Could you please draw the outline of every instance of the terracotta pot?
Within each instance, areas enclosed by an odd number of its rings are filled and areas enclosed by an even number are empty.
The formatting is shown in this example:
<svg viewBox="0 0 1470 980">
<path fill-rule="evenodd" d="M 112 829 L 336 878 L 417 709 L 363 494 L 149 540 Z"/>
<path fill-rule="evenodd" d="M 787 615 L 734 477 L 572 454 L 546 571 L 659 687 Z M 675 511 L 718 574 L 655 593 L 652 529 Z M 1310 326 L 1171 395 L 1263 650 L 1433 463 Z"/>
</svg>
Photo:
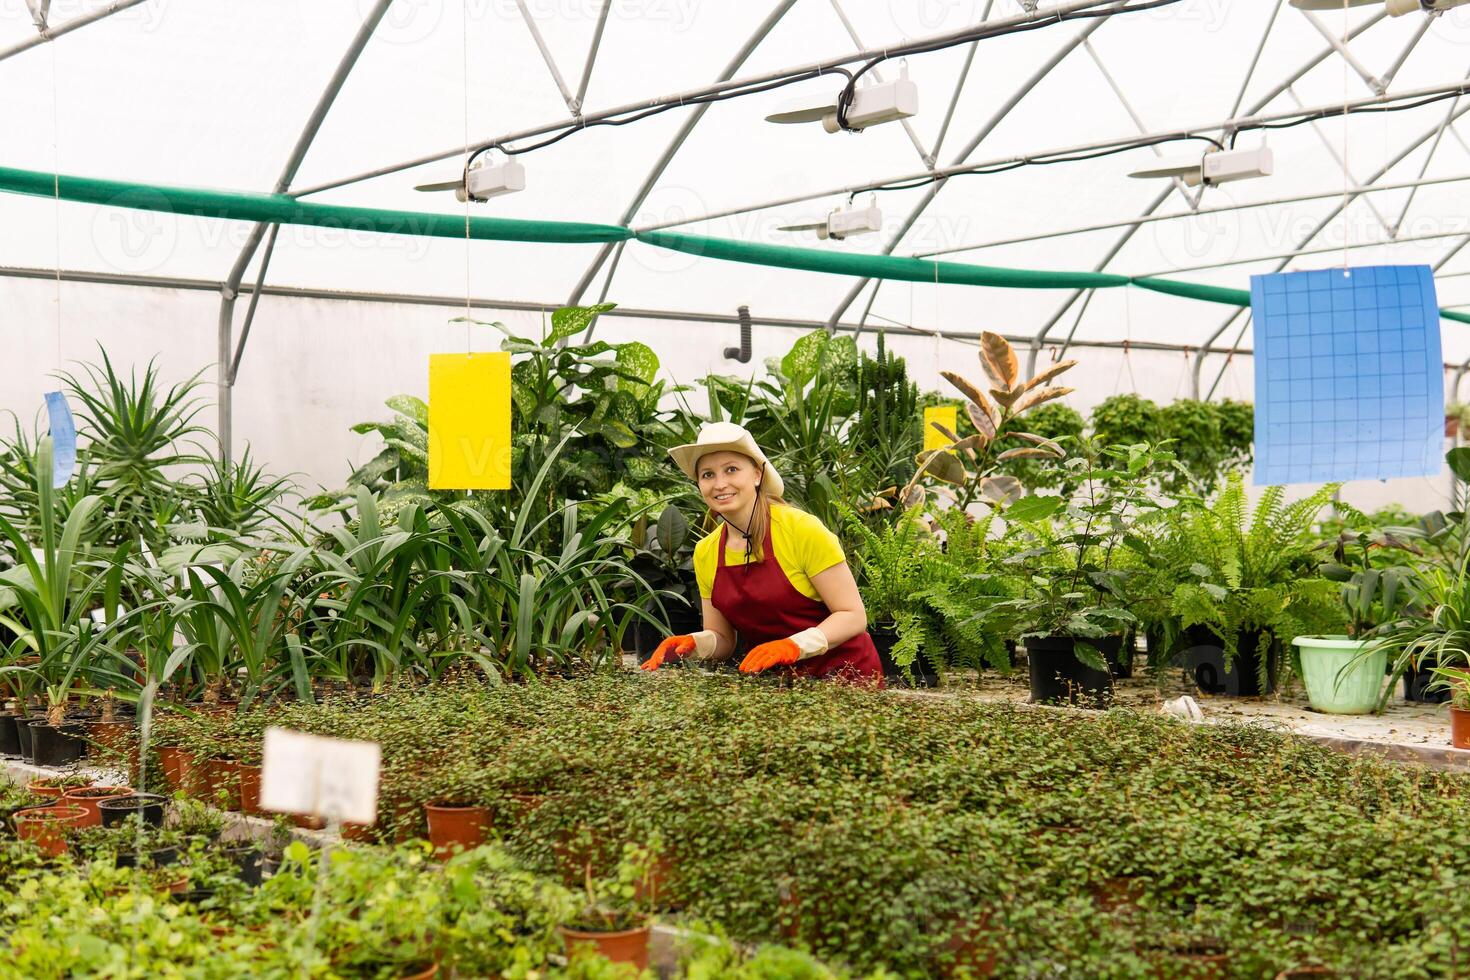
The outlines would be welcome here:
<svg viewBox="0 0 1470 980">
<path fill-rule="evenodd" d="M 1459 709 L 1452 705 L 1450 709 L 1451 717 L 1451 738 L 1452 746 L 1459 749 L 1470 749 L 1470 711 Z"/>
<path fill-rule="evenodd" d="M 401 980 L 430 980 L 436 976 L 438 971 L 438 963 L 436 962 L 429 967 L 424 971 L 404 976 Z"/>
<path fill-rule="evenodd" d="M 292 815 L 290 819 L 293 825 L 300 828 L 310 830 L 324 830 L 327 824 L 325 820 L 319 817 L 299 815 Z"/>
<path fill-rule="evenodd" d="M 28 792 L 33 795 L 59 801 L 67 791 L 83 788 L 93 784 L 87 783 L 82 786 L 69 786 L 55 785 L 58 779 L 51 777 L 44 777 L 30 781 L 27 787 Z"/>
<path fill-rule="evenodd" d="M 589 945 L 598 953 L 615 963 L 630 963 L 640 971 L 648 968 L 651 927 L 646 926 L 618 932 L 583 932 L 559 926 L 559 930 L 569 955 L 577 945 Z"/>
<path fill-rule="evenodd" d="M 671 884 L 674 877 L 674 866 L 668 855 L 659 855 L 652 863 L 646 878 L 634 882 L 634 901 L 638 906 L 651 905 L 660 905 L 665 908 L 674 908 L 677 904 Z"/>
<path fill-rule="evenodd" d="M 165 780 L 171 790 L 177 791 L 185 790 L 190 778 L 189 771 L 193 754 L 178 746 L 161 746 L 157 751 Z"/>
<path fill-rule="evenodd" d="M 1230 954 L 1221 952 L 1175 952 L 1159 954 L 1152 975 L 1158 977 L 1183 978 L 1190 980 L 1213 980 L 1229 976 L 1228 962 Z"/>
<path fill-rule="evenodd" d="M 95 721 L 87 724 L 88 738 L 106 753 L 121 756 L 128 748 L 129 736 L 134 727 L 131 723 L 119 721 L 107 722 Z"/>
<path fill-rule="evenodd" d="M 189 880 L 187 874 L 167 884 L 163 890 L 171 894 L 180 894 L 188 890 Z"/>
<path fill-rule="evenodd" d="M 452 857 L 461 850 L 467 851 L 478 847 L 490 838 L 490 808 L 481 806 L 451 806 L 428 802 L 424 807 L 424 815 L 429 820 L 429 843 L 434 844 L 434 856 L 442 860 Z"/>
<path fill-rule="evenodd" d="M 195 765 L 195 781 L 202 799 L 223 809 L 237 811 L 241 809 L 239 763 L 232 759 L 214 758 Z"/>
<path fill-rule="evenodd" d="M 989 912 L 981 912 L 977 917 L 970 919 L 953 919 L 953 926 L 942 949 L 945 954 L 939 973 L 944 977 L 988 977 L 995 973 L 997 958 L 997 942 L 992 938 L 998 930 L 992 927 Z"/>
<path fill-rule="evenodd" d="M 24 809 L 16 812 L 12 817 L 19 839 L 33 841 L 48 857 L 58 857 L 67 851 L 67 836 L 82 825 L 86 812 L 82 807 L 57 805 Z"/>
<path fill-rule="evenodd" d="M 366 844 L 373 844 L 378 842 L 378 836 L 370 825 L 348 822 L 341 823 L 340 836 L 344 841 Z"/>
<path fill-rule="evenodd" d="M 80 807 L 87 812 L 80 826 L 87 827 L 102 826 L 99 804 L 103 800 L 133 795 L 133 789 L 125 786 L 95 786 L 69 790 L 63 794 L 61 804 Z"/>
<path fill-rule="evenodd" d="M 1135 908 L 1144 896 L 1144 887 L 1141 879 L 1125 876 L 1118 876 L 1105 879 L 1092 885 L 1090 891 L 1099 910 L 1110 914 Z"/>
<path fill-rule="evenodd" d="M 260 815 L 264 813 L 260 806 L 261 778 L 261 767 L 257 765 L 249 765 L 239 764 L 237 769 L 239 780 L 239 787 L 242 813 L 253 815 Z"/>
<path fill-rule="evenodd" d="M 1298 978 L 1317 977 L 1330 977 L 1336 975 L 1336 971 L 1329 967 L 1318 965 L 1295 967 L 1282 971 L 1276 975 L 1275 980 L 1298 980 Z"/>
</svg>

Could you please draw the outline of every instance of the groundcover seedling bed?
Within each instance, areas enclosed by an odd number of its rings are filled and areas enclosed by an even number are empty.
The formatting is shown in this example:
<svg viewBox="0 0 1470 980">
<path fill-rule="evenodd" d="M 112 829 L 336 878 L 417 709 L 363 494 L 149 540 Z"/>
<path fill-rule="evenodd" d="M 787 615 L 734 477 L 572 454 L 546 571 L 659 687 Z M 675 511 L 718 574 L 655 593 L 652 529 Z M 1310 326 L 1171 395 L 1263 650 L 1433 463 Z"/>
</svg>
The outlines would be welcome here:
<svg viewBox="0 0 1470 980">
<path fill-rule="evenodd" d="M 802 944 L 827 961 L 921 977 L 965 967 L 1007 976 L 1267 976 L 1315 964 L 1360 977 L 1444 976 L 1466 957 L 1461 890 L 1470 878 L 1470 854 L 1460 844 L 1467 815 L 1464 777 L 1345 758 L 1299 739 L 1253 727 L 1194 727 L 1140 712 L 1089 713 L 911 698 L 832 685 L 777 685 L 683 671 L 654 677 L 606 677 L 494 688 L 445 686 L 322 703 L 278 705 L 231 718 L 164 716 L 155 729 L 160 745 L 188 748 L 197 758 L 253 755 L 266 724 L 381 742 L 385 759 L 378 835 L 390 840 L 424 835 L 423 805 L 444 801 L 488 807 L 492 834 L 531 868 L 570 881 L 610 871 L 625 843 L 660 842 L 658 903 L 677 917 L 717 924 L 738 939 Z"/>
</svg>

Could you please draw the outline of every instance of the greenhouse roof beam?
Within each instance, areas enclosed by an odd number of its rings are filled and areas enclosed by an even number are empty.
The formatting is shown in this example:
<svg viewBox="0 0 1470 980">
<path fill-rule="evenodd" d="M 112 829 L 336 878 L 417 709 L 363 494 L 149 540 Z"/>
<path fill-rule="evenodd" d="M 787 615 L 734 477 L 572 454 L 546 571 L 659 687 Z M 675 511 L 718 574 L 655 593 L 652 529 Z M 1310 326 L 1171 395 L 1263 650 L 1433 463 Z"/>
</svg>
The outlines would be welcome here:
<svg viewBox="0 0 1470 980">
<path fill-rule="evenodd" d="M 1371 185 L 1375 183 L 1441 130 L 1470 109 L 1470 102 L 1461 108 L 1457 99 L 1449 117 L 1435 128 L 1428 130 L 1377 171 L 1367 183 Z M 1244 311 L 1236 311 L 1224 320 L 1208 338 L 1196 357 L 1193 372 L 1193 390 L 1195 399 L 1199 397 L 1200 387 L 1200 377 L 1207 348 L 1215 343 Z M 1350 193 L 1312 230 L 1298 242 L 1297 249 L 1303 249 L 1355 200 L 1362 195 L 1360 191 Z M 1280 272 L 1290 261 L 1290 257 L 1280 261 L 1275 271 Z"/>
<path fill-rule="evenodd" d="M 1268 113 L 1257 112 L 1191 127 L 1172 128 L 1143 134 L 1134 133 L 1078 144 L 1042 149 L 1026 154 L 992 158 L 981 161 L 962 161 L 928 171 L 909 172 L 851 185 L 845 185 L 687 217 L 674 221 L 635 226 L 635 231 L 644 232 L 691 224 L 828 197 L 866 192 L 894 184 L 921 180 L 927 177 L 939 178 L 937 182 L 972 170 L 1014 164 L 1026 164 L 1042 158 L 1128 147 L 1142 139 L 1184 139 L 1210 133 L 1229 132 L 1268 123 L 1297 119 L 1317 113 L 1326 115 L 1341 114 L 1345 106 L 1348 110 L 1428 97 L 1470 93 L 1470 79 L 1457 82 L 1356 99 Z M 1013 101 L 1002 107 L 1013 107 Z"/>
<path fill-rule="evenodd" d="M 363 292 L 287 286 L 262 286 L 262 295 L 290 298 L 352 302 L 379 302 L 464 310 L 465 296 Z M 73 270 L 61 270 L 60 279 L 66 282 L 210 292 L 218 292 L 218 281 L 212 280 Z M 600 316 L 619 318 L 719 324 L 739 324 L 739 315 L 718 313 L 626 307 L 616 307 Z M 522 312 L 549 313 L 561 307 L 561 303 L 483 298 L 472 298 L 469 305 L 473 308 Z M 823 320 L 752 316 L 754 325 L 812 331 L 825 328 Z M 961 341 L 979 340 L 979 332 L 925 330 L 904 325 L 888 332 Z M 59 277 L 56 268 L 0 267 L 0 277 L 55 281 Z M 1178 352 L 1196 350 L 1195 346 L 1161 342 L 1126 341 L 1128 348 Z M 1124 340 L 1077 341 L 1073 346 L 1099 349 L 1122 348 Z M 860 324 L 844 321 L 836 326 L 842 332 L 859 332 Z M 1024 342 L 1027 338 L 1017 334 L 1002 334 L 1014 342 Z M 1217 348 L 1214 353 L 1231 353 L 1230 348 Z M 1242 349 L 1234 353 L 1250 353 Z"/>
<path fill-rule="evenodd" d="M 1090 39 L 1084 39 L 1083 46 L 1093 62 L 1121 105 L 1134 123 L 1140 134 L 1147 134 L 1149 129 L 1103 61 Z M 1170 181 L 1172 186 L 1192 209 L 1197 208 L 1204 189 L 1202 184 L 1199 195 L 1191 197 L 1181 178 L 1175 176 Z M 1158 144 L 1150 147 L 1156 157 L 1162 158 L 1164 152 Z"/>
<path fill-rule="evenodd" d="M 599 52 L 609 12 L 614 0 L 603 0 L 592 39 L 584 65 L 581 78 L 576 96 L 576 103 L 579 107 L 584 104 L 594 65 Z"/>
<path fill-rule="evenodd" d="M 1135 278 L 1150 278 L 1190 272 L 1206 271 L 1275 260 L 1284 260 L 1288 262 L 1299 257 L 1337 253 L 1349 250 L 1463 237 L 1470 233 L 1462 229 L 1370 241 L 1353 242 L 1312 248 L 1298 249 L 1292 251 L 1185 266 L 1178 266 L 1141 275 Z"/>
<path fill-rule="evenodd" d="M 1386 83 L 1371 73 L 1351 52 L 1343 38 L 1335 34 L 1310 10 L 1300 11 L 1308 21 L 1328 42 L 1347 65 L 1352 68 L 1372 91 L 1380 95 L 1386 91 Z"/>
<path fill-rule="evenodd" d="M 38 34 L 10 46 L 0 49 L 0 62 L 11 57 L 140 4 L 147 0 L 116 0 L 108 5 L 53 27 L 45 23 L 49 12 L 49 0 L 44 0 L 39 7 L 31 7 L 34 18 L 39 10 Z"/>
<path fill-rule="evenodd" d="M 956 165 L 962 164 L 1041 80 L 1104 23 L 1104 18 L 1089 23 L 1056 50 L 1028 78 L 1015 88 L 1005 102 L 1001 104 L 987 121 L 954 159 Z M 901 226 L 884 246 L 883 254 L 891 254 L 936 196 L 945 181 L 941 180 L 927 187 L 923 197 L 908 214 Z M 827 320 L 830 329 L 851 305 L 867 284 L 868 279 L 860 279 L 847 292 Z"/>
<path fill-rule="evenodd" d="M 706 113 L 711 104 L 705 103 L 697 106 L 688 116 L 650 169 L 639 189 L 625 209 L 619 222 L 622 226 L 629 224 L 669 165 Z M 778 0 L 774 7 L 722 70 L 717 82 L 728 81 L 794 5 L 796 0 Z M 599 248 L 597 254 L 577 283 L 567 301 L 569 306 L 578 303 L 611 253 L 612 247 L 606 244 Z M 587 335 L 590 339 L 595 320 Z"/>
<path fill-rule="evenodd" d="M 577 117 L 559 119 L 550 123 L 507 133 L 471 144 L 471 150 L 488 148 L 651 108 L 679 105 L 695 99 L 789 78 L 806 73 L 831 71 L 849 64 L 887 56 L 892 45 L 853 52 L 820 61 L 736 79 L 732 78 L 690 90 L 622 105 Z M 462 145 L 312 186 L 292 192 L 293 196 L 306 196 L 400 172 L 460 155 L 465 151 Z M 1026 25 L 1112 3 L 1121 4 L 1124 0 L 1065 0 L 1050 7 L 999 19 L 987 26 L 997 31 Z M 913 44 L 943 43 L 948 40 L 963 40 L 974 31 L 976 24 L 963 29 L 912 39 Z"/>
<path fill-rule="evenodd" d="M 1313 121 L 1310 126 L 1325 150 L 1338 166 L 1344 177 L 1344 187 L 1350 187 L 1359 183 L 1349 168 L 1347 159 L 1327 136 L 1319 121 Z M 1386 234 L 1392 237 L 1394 232 L 1388 220 L 1369 197 L 1365 196 L 1361 198 L 1366 206 L 1370 209 Z M 1295 104 L 1302 108 L 1302 103 L 1294 88 L 1289 86 L 1287 93 Z"/>
<path fill-rule="evenodd" d="M 923 165 L 927 168 L 932 168 L 935 162 L 935 158 L 932 152 L 925 149 L 910 120 L 906 117 L 899 120 L 904 130 L 914 147 Z M 860 48 L 864 46 L 862 41 L 843 8 L 840 0 L 828 0 L 852 42 Z M 870 72 L 875 82 L 883 85 L 884 79 L 878 68 L 874 67 Z"/>
<path fill-rule="evenodd" d="M 913 257 L 924 258 L 1036 241 L 1150 223 L 1184 219 L 1287 204 L 1341 197 L 1343 191 L 1335 189 L 1330 191 L 1317 192 L 1256 201 L 1248 201 L 1201 208 L 1191 211 L 1179 211 L 1135 217 L 981 242 L 924 252 L 913 253 Z M 1384 184 L 1360 185 L 1350 188 L 1350 192 L 1368 194 L 1384 191 L 1409 189 L 1470 180 L 1470 173 Z"/>
<path fill-rule="evenodd" d="M 1330 44 L 1289 74 L 1278 86 L 1257 100 L 1248 111 L 1253 114 L 1261 111 L 1283 92 L 1332 55 L 1335 49 Z M 1050 318 L 1038 331 L 1028 355 L 1028 367 L 1034 367 L 1037 355 L 1046 336 L 1064 316 L 1081 295 L 1081 291 L 1073 291 Z M 1243 80 L 1230 115 L 1235 116 L 1252 79 L 1256 66 L 1278 18 L 1280 0 L 1273 11 L 1246 76 Z M 1101 272 L 1142 226 L 1142 221 L 1130 225 L 1094 269 Z M 1375 14 L 1346 34 L 1346 40 L 1352 40 L 1388 17 L 1385 9 Z M 1141 214 L 1140 218 L 1146 218 L 1155 212 L 1167 195 L 1161 195 L 1152 201 Z M 1198 382 L 1196 374 L 1195 397 L 1198 397 Z"/>
<path fill-rule="evenodd" d="M 524 21 L 538 49 L 569 112 L 575 117 L 580 117 L 581 111 L 580 103 L 568 87 L 527 5 L 525 0 L 515 0 Z"/>
<path fill-rule="evenodd" d="M 265 234 L 266 224 L 257 222 L 253 227 L 225 282 L 220 285 L 221 301 L 217 324 L 217 344 L 218 354 L 217 377 L 218 438 L 221 446 L 221 457 L 228 467 L 232 458 L 232 390 L 256 306 L 253 298 L 242 331 L 241 343 L 238 350 L 232 350 L 234 307 L 240 285 L 249 263 Z M 308 118 L 277 180 L 275 193 L 284 193 L 294 179 L 331 107 L 393 0 L 375 0 L 374 5 L 357 30 Z M 259 278 L 263 282 L 266 264 L 263 260 Z"/>
<path fill-rule="evenodd" d="M 1395 62 L 1382 77 L 1385 87 L 1390 85 L 1419 43 L 1435 22 L 1435 18 L 1431 16 L 1422 17 L 1422 22 L 1414 35 L 1402 50 Z"/>
<path fill-rule="evenodd" d="M 1446 114 L 1445 119 L 1436 133 L 1432 144 L 1421 165 L 1419 177 L 1423 179 L 1441 143 L 1446 129 L 1452 129 L 1451 124 L 1455 110 L 1458 106 L 1460 99 L 1452 100 Z M 1412 189 L 1406 200 L 1397 220 L 1393 225 L 1390 233 L 1396 235 L 1406 219 L 1417 193 L 1417 187 Z"/>
<path fill-rule="evenodd" d="M 1258 43 L 1237 92 L 1229 114 L 1233 116 L 1239 113 L 1250 84 L 1253 79 L 1266 45 L 1277 20 L 1286 0 L 1278 0 L 1274 8 Z"/>
</svg>

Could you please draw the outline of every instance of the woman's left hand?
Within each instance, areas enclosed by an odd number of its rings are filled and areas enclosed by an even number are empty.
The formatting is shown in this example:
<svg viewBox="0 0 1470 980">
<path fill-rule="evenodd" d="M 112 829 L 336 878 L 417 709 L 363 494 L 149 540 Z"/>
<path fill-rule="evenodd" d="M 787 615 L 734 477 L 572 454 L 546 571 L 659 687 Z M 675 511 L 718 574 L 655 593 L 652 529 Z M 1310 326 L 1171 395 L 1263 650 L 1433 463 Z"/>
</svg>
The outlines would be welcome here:
<svg viewBox="0 0 1470 980">
<path fill-rule="evenodd" d="M 794 664 L 799 661 L 825 653 L 829 648 L 826 636 L 820 629 L 814 627 L 802 631 L 788 638 L 760 644 L 750 650 L 739 666 L 742 672 L 752 673 L 766 670 L 774 667 Z"/>
<path fill-rule="evenodd" d="M 739 666 L 739 671 L 749 673 L 760 672 L 774 667 L 793 664 L 800 659 L 801 651 L 793 641 L 788 638 L 758 645 L 750 650 Z"/>
</svg>

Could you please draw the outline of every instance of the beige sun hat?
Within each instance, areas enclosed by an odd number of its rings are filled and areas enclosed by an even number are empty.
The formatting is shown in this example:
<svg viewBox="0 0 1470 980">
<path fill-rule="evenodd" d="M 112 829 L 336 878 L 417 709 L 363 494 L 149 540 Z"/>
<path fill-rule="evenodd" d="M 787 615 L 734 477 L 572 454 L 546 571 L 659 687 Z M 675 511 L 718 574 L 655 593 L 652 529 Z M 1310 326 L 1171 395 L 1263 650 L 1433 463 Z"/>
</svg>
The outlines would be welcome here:
<svg viewBox="0 0 1470 980">
<path fill-rule="evenodd" d="M 697 482 L 696 469 L 699 459 L 707 454 L 725 451 L 740 453 L 752 459 L 763 467 L 762 491 L 769 497 L 784 497 L 784 483 L 782 478 L 745 428 L 730 422 L 715 422 L 702 425 L 696 442 L 670 448 L 669 454 L 682 471 L 691 479 Z"/>
</svg>

